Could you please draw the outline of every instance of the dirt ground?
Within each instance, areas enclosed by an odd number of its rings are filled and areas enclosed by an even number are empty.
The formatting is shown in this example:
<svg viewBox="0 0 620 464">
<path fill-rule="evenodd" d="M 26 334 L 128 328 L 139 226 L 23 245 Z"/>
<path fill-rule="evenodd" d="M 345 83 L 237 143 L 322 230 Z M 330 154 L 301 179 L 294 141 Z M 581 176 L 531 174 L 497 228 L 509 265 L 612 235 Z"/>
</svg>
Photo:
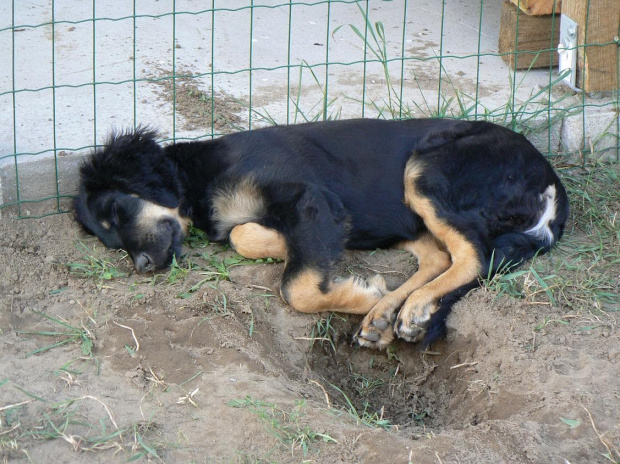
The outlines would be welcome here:
<svg viewBox="0 0 620 464">
<path fill-rule="evenodd" d="M 3 210 L 0 233 L 0 462 L 122 462 L 135 459 L 177 463 L 263 462 L 372 463 L 606 463 L 619 461 L 620 335 L 614 325 L 548 305 L 535 305 L 479 288 L 458 304 L 449 320 L 449 337 L 422 353 L 416 345 L 398 343 L 384 353 L 354 347 L 349 340 L 360 318 L 295 313 L 276 296 L 282 263 L 247 263 L 219 245 L 188 244 L 187 253 L 194 268 L 153 276 L 135 275 L 124 253 L 104 249 L 98 241 L 80 231 L 69 213 L 19 221 Z M 393 288 L 415 269 L 415 263 L 403 251 L 349 252 L 340 268 L 341 275 L 382 273 Z M 74 272 L 94 269 L 91 256 L 108 262 L 98 277 L 80 277 Z"/>
</svg>

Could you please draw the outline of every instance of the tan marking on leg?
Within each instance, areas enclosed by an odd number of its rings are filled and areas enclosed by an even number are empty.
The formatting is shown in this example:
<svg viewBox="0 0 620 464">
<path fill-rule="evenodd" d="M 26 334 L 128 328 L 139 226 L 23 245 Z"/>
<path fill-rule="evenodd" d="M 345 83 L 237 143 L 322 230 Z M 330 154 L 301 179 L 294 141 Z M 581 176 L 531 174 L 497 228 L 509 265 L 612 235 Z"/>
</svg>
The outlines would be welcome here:
<svg viewBox="0 0 620 464">
<path fill-rule="evenodd" d="M 396 248 L 407 250 L 414 254 L 418 260 L 418 271 L 404 283 L 399 287 L 383 297 L 381 301 L 377 306 L 377 312 L 385 312 L 378 308 L 383 307 L 386 311 L 388 306 L 392 310 L 398 309 L 409 295 L 413 292 L 426 284 L 447 270 L 450 266 L 451 262 L 449 254 L 441 250 L 436 240 L 430 234 L 426 234 L 418 240 L 402 242 L 396 245 Z M 375 307 L 371 313 L 375 314 Z"/>
<path fill-rule="evenodd" d="M 287 257 L 287 247 L 283 236 L 278 232 L 255 223 L 250 222 L 245 224 L 235 226 L 231 231 L 229 239 L 230 243 L 237 253 L 249 259 L 255 259 L 272 258 L 285 260 Z"/>
<path fill-rule="evenodd" d="M 450 256 L 442 247 L 440 243 L 430 234 L 425 234 L 417 240 L 397 243 L 396 248 L 407 250 L 416 256 L 419 264 L 417 272 L 403 284 L 393 291 L 385 295 L 372 309 L 364 319 L 356 336 L 358 343 L 363 346 L 380 349 L 386 347 L 393 340 L 393 333 L 392 324 L 395 318 L 395 313 L 411 293 L 420 288 L 447 270 L 451 264 Z"/>
<path fill-rule="evenodd" d="M 406 182 L 405 191 L 406 202 L 423 220 L 428 230 L 445 248 L 449 254 L 452 264 L 441 277 L 432 281 L 426 286 L 437 290 L 432 293 L 439 297 L 476 278 L 481 265 L 475 248 L 462 233 L 447 224 L 436 215 L 435 209 L 430 200 L 418 194 L 414 186 L 414 182 Z"/>
<path fill-rule="evenodd" d="M 321 291 L 320 286 L 323 280 L 321 274 L 315 270 L 307 270 L 302 272 L 286 285 L 282 290 L 282 297 L 296 310 L 307 313 L 314 313 L 324 311 L 334 311 L 353 314 L 366 314 L 379 300 L 382 295 L 381 286 L 366 284 L 359 279 L 349 278 L 343 281 L 330 282 L 326 292 Z"/>
<path fill-rule="evenodd" d="M 255 221 L 265 213 L 266 207 L 264 198 L 255 183 L 250 179 L 246 179 L 237 184 L 218 189 L 213 196 L 213 220 L 219 235 L 223 235 L 223 239 L 234 226 Z"/>
<path fill-rule="evenodd" d="M 403 286 L 407 286 L 409 290 L 413 291 L 429 282 L 447 270 L 452 264 L 450 255 L 439 241 L 432 235 L 428 233 L 421 236 L 420 240 L 412 241 L 406 241 L 398 243 L 395 248 L 402 249 L 411 252 L 418 260 L 419 265 L 418 270 Z"/>
<path fill-rule="evenodd" d="M 423 336 L 425 325 L 437 309 L 438 300 L 446 294 L 471 281 L 476 279 L 481 266 L 476 248 L 462 233 L 450 226 L 437 216 L 434 206 L 429 199 L 419 194 L 415 187 L 415 183 L 420 171 L 409 167 L 410 162 L 405 172 L 414 174 L 405 180 L 405 201 L 423 220 L 427 228 L 434 237 L 444 245 L 450 255 L 452 264 L 445 272 L 413 292 L 407 299 L 401 310 L 395 327 L 397 335 L 410 341 L 416 341 Z"/>
<path fill-rule="evenodd" d="M 378 274 L 375 274 L 374 276 L 368 279 L 368 284 L 370 287 L 374 287 L 382 294 L 380 295 L 385 295 L 389 292 L 385 279 L 382 275 Z"/>
</svg>

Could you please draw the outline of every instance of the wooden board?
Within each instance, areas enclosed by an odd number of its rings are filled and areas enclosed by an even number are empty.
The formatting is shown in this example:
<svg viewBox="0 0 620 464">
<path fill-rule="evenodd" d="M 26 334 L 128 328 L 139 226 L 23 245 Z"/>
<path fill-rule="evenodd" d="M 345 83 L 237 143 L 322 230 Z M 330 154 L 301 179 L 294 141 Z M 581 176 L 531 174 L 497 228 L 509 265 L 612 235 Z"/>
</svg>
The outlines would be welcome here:
<svg viewBox="0 0 620 464">
<path fill-rule="evenodd" d="M 578 23 L 578 45 L 576 86 L 588 92 L 611 90 L 617 89 L 620 77 L 618 73 L 618 45 L 614 40 L 620 33 L 620 0 L 563 0 L 562 13 Z"/>
<path fill-rule="evenodd" d="M 562 0 L 511 0 L 513 4 L 517 5 L 523 12 L 529 15 L 546 15 L 556 13 L 560 13 L 561 9 Z"/>
<path fill-rule="evenodd" d="M 505 0 L 502 7 L 498 48 L 504 60 L 512 67 L 518 69 L 540 68 L 558 64 L 559 57 L 556 50 L 559 42 L 559 15 L 555 15 L 531 16 L 525 14 L 509 1 Z"/>
</svg>

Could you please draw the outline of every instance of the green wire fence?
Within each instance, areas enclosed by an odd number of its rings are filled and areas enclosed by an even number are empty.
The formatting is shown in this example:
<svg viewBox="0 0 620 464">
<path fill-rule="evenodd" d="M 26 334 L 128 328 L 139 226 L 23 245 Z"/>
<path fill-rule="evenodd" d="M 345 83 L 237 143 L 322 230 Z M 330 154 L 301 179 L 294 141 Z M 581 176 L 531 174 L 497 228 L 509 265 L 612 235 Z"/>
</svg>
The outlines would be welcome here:
<svg viewBox="0 0 620 464">
<path fill-rule="evenodd" d="M 593 154 L 618 161 L 620 147 L 619 86 L 598 94 L 576 93 L 561 82 L 564 76 L 553 63 L 541 69 L 518 70 L 507 64 L 508 55 L 530 54 L 533 62 L 544 56 L 552 63 L 558 46 L 554 37 L 541 50 L 498 52 L 500 2 L 476 0 L 465 6 L 454 0 L 333 0 L 284 2 L 280 0 L 93 0 L 89 2 L 53 1 L 40 5 L 12 0 L 0 5 L 0 122 L 3 130 L 0 134 L 0 208 L 7 208 L 21 218 L 66 211 L 75 188 L 77 167 L 82 156 L 103 143 L 109 131 L 148 125 L 158 130 L 163 142 L 211 138 L 230 132 L 269 125 L 352 117 L 404 118 L 421 117 L 450 117 L 492 120 L 524 133 L 545 153 L 577 156 L 581 161 Z M 618 46 L 615 41 L 586 43 L 579 48 Z M 517 51 L 520 22 L 527 18 L 519 13 L 514 38 Z M 615 53 L 615 75 L 620 76 L 620 51 Z M 550 28 L 559 28 L 559 14 L 552 16 Z M 596 119 L 602 129 L 593 134 L 590 121 Z"/>
</svg>

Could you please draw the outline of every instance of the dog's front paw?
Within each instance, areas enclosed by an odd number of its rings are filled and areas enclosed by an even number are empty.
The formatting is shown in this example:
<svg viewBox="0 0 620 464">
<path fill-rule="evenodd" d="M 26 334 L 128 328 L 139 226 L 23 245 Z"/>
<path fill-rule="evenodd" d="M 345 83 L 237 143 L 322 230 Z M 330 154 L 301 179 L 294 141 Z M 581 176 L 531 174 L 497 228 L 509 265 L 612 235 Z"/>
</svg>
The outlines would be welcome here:
<svg viewBox="0 0 620 464">
<path fill-rule="evenodd" d="M 393 341 L 394 337 L 393 325 L 396 318 L 396 313 L 402 302 L 394 293 L 388 293 L 376 304 L 364 318 L 360 327 L 354 335 L 354 340 L 361 346 L 377 349 L 384 349 Z"/>
<path fill-rule="evenodd" d="M 354 336 L 354 341 L 361 346 L 376 349 L 384 349 L 394 340 L 393 324 L 395 317 L 395 313 L 387 314 L 387 318 L 380 314 L 375 318 L 370 314 L 366 316 L 361 325 Z"/>
<path fill-rule="evenodd" d="M 424 299 L 416 300 L 414 293 L 404 304 L 396 320 L 394 331 L 397 337 L 409 342 L 418 342 L 424 337 L 432 314 L 436 311 L 437 301 L 428 300 Z"/>
</svg>

